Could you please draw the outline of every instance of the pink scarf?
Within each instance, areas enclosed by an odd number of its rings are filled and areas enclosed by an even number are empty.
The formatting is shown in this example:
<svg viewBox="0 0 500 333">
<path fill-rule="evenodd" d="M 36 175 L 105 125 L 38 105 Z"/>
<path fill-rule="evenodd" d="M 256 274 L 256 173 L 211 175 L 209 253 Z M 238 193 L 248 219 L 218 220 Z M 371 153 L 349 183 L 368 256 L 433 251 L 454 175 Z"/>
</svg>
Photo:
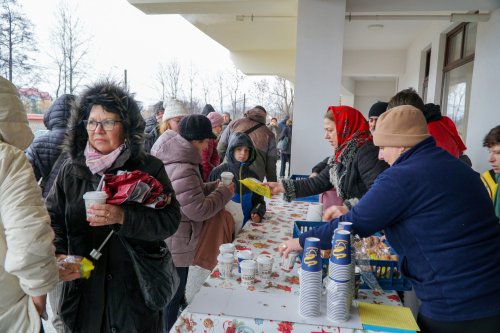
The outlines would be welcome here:
<svg viewBox="0 0 500 333">
<path fill-rule="evenodd" d="M 121 153 L 125 146 L 126 145 L 122 144 L 117 148 L 109 154 L 105 155 L 99 152 L 92 147 L 88 141 L 85 149 L 84 154 L 86 158 L 86 164 L 90 170 L 94 174 L 102 174 L 108 169 L 109 169 Z"/>
</svg>

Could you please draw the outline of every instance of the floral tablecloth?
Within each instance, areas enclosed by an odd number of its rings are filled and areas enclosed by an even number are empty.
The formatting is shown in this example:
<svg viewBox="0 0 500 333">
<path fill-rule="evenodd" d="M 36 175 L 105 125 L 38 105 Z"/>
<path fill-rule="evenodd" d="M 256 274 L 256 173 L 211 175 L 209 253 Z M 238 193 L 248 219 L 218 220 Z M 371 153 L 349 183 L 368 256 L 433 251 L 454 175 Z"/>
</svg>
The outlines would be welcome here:
<svg viewBox="0 0 500 333">
<path fill-rule="evenodd" d="M 275 294 L 279 300 L 280 294 L 287 293 L 298 295 L 299 291 L 299 285 L 298 268 L 301 264 L 297 261 L 293 270 L 288 273 L 280 268 L 281 260 L 279 256 L 278 246 L 282 241 L 292 238 L 293 224 L 295 220 L 304 220 L 307 212 L 308 202 L 295 202 L 287 203 L 278 198 L 273 198 L 268 202 L 265 220 L 261 223 L 247 223 L 234 242 L 237 250 L 251 249 L 255 258 L 260 254 L 268 254 L 274 257 L 274 263 L 271 281 L 267 283 L 257 280 L 254 286 L 246 288 L 240 285 L 240 280 L 235 261 L 232 278 L 222 279 L 216 267 L 202 287 L 209 288 L 246 289 L 249 293 L 257 291 Z M 333 326 L 322 326 L 283 321 L 266 320 L 258 318 L 251 318 L 251 313 L 246 317 L 238 317 L 226 315 L 199 313 L 191 313 L 187 307 L 183 312 L 170 332 L 175 333 L 188 332 L 215 333 L 340 333 L 370 332 L 371 331 L 356 330 Z M 382 293 L 369 290 L 360 290 L 358 300 L 378 304 L 401 305 L 401 301 L 396 292 L 386 292 Z"/>
</svg>

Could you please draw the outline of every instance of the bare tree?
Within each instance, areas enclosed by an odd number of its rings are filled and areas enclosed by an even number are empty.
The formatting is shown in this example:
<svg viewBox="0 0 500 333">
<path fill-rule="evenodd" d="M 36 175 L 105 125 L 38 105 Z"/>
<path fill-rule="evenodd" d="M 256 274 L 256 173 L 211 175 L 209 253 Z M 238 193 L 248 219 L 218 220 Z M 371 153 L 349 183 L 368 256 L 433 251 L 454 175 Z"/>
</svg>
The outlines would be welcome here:
<svg viewBox="0 0 500 333">
<path fill-rule="evenodd" d="M 269 107 L 271 94 L 270 93 L 270 88 L 269 81 L 267 78 L 263 78 L 253 83 L 251 96 L 254 98 L 257 104 L 267 108 Z"/>
<path fill-rule="evenodd" d="M 217 93 L 218 98 L 220 107 L 220 112 L 224 112 L 224 90 L 225 92 L 224 86 L 225 88 L 226 75 L 223 71 L 219 71 L 216 75 L 216 79 Z M 232 114 L 232 118 L 234 118 L 233 116 Z"/>
<path fill-rule="evenodd" d="M 155 75 L 155 80 L 158 84 L 158 89 L 160 92 L 160 100 L 164 101 L 166 97 L 167 91 L 167 78 L 165 66 L 163 64 L 159 64 L 158 66 L 158 70 Z"/>
<path fill-rule="evenodd" d="M 229 94 L 231 102 L 232 109 L 231 114 L 235 119 L 237 115 L 242 108 L 238 109 L 238 103 L 240 99 L 244 99 L 244 94 L 241 93 L 241 86 L 246 77 L 241 71 L 234 67 L 228 78 L 226 85 L 226 88 Z"/>
<path fill-rule="evenodd" d="M 191 61 L 187 74 L 187 88 L 189 104 L 189 108 L 192 112 L 195 108 L 195 104 L 199 104 L 194 101 L 194 96 L 193 96 L 196 85 L 195 83 L 198 75 L 197 71 L 194 67 L 192 62 Z"/>
<path fill-rule="evenodd" d="M 37 51 L 36 42 L 33 31 L 33 26 L 30 20 L 24 14 L 21 7 L 16 0 L 1 0 L 0 5 L 0 72 L 4 75 L 12 82 L 18 82 L 22 79 L 23 75 L 31 74 L 35 66 L 31 54 Z"/>
<path fill-rule="evenodd" d="M 165 98 L 179 99 L 181 91 L 181 80 L 180 82 L 181 67 L 178 61 L 175 59 L 166 64 L 159 64 L 158 71 L 155 76 L 155 78 L 160 87 L 161 95 L 163 101 Z"/>
<path fill-rule="evenodd" d="M 276 108 L 280 114 L 284 117 L 285 116 L 291 116 L 293 108 L 294 94 L 293 89 L 290 84 L 287 80 L 281 77 L 276 76 L 274 82 L 272 92 L 273 97 L 274 95 L 274 101 Z"/>
<path fill-rule="evenodd" d="M 52 39 L 55 50 L 53 58 L 58 74 L 58 83 L 56 91 L 56 97 L 61 94 L 68 93 L 73 94 L 75 90 L 81 82 L 84 77 L 87 65 L 85 61 L 88 56 L 91 41 L 91 37 L 85 34 L 85 28 L 76 13 L 77 11 L 76 7 L 70 7 L 69 3 L 64 0 L 60 2 L 55 14 L 55 25 L 52 31 Z"/>
</svg>

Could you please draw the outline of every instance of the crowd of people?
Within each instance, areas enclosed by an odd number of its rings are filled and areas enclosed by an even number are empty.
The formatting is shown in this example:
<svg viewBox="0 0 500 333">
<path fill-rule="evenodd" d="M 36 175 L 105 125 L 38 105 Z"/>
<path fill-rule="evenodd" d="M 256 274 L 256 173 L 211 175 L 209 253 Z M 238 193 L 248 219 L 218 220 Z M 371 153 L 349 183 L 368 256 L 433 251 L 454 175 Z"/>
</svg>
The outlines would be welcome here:
<svg viewBox="0 0 500 333">
<path fill-rule="evenodd" d="M 375 103 L 369 111 L 367 120 L 360 111 L 348 106 L 329 106 L 322 119 L 325 138 L 332 146 L 331 155 L 315 166 L 309 178 L 293 180 L 285 177 L 292 150 L 292 118 L 268 120 L 265 107 L 256 106 L 245 112 L 244 118 L 232 120 L 229 113 L 219 113 L 208 103 L 200 114 L 191 114 L 180 101 L 173 99 L 153 104 L 151 118 L 143 119 L 139 104 L 127 89 L 113 82 L 104 81 L 89 85 L 79 96 L 65 95 L 58 98 L 43 116 L 48 132 L 34 140 L 22 105 L 12 84 L 0 76 L 0 198 L 2 205 L 0 212 L 0 285 L 3 293 L 0 302 L 0 332 L 44 332 L 40 317 L 44 317 L 48 295 L 53 314 L 52 321 L 57 332 L 169 332 L 186 302 L 186 288 L 193 266 L 209 272 L 215 267 L 219 244 L 231 242 L 246 222 L 265 222 L 266 200 L 242 185 L 241 180 L 251 177 L 264 181 L 274 195 L 282 193 L 285 200 L 316 194 L 332 193 L 333 199 L 325 202 L 324 218 L 332 222 L 279 245 L 282 255 L 303 248 L 305 237 L 318 237 L 325 249 L 330 247 L 332 235 L 339 221 L 351 221 L 356 234 L 367 236 L 382 230 L 400 257 L 401 271 L 411 282 L 421 305 L 417 320 L 423 332 L 494 332 L 500 325 L 500 286 L 494 282 L 500 274 L 500 192 L 497 185 L 500 175 L 500 126 L 494 127 L 483 139 L 492 168 L 479 175 L 473 170 L 464 145 L 451 119 L 442 115 L 438 105 L 424 103 L 414 89 L 403 89 L 388 101 Z M 131 173 L 146 175 L 157 187 L 150 195 L 162 199 L 162 205 L 111 201 L 86 206 L 83 197 L 86 192 L 101 191 L 104 178 Z M 161 256 L 166 279 L 162 281 L 160 306 L 152 306 L 142 283 L 143 278 L 130 251 L 149 256 Z M 60 263 L 73 256 L 90 259 L 94 267 L 89 277 Z M 229 184 L 220 180 L 226 171 L 234 176 Z M 282 161 L 278 176 L 276 167 L 278 159 Z"/>
</svg>

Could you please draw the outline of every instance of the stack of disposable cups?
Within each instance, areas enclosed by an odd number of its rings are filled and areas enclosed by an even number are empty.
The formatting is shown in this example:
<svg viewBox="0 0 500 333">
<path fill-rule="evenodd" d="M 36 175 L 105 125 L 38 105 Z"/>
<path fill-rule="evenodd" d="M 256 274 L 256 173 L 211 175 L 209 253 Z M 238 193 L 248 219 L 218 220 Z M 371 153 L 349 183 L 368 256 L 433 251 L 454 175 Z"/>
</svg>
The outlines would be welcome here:
<svg viewBox="0 0 500 333">
<path fill-rule="evenodd" d="M 351 259 L 352 271 L 355 272 L 355 261 L 356 253 L 354 244 L 354 240 L 352 228 L 353 223 L 351 222 L 339 222 L 338 225 L 338 230 L 345 230 L 350 232 L 351 254 Z M 355 291 L 356 286 L 355 288 L 356 283 L 355 282 L 355 278 L 353 278 L 351 285 L 352 285 L 353 291 L 353 296 L 358 294 Z"/>
<path fill-rule="evenodd" d="M 339 322 L 347 321 L 349 317 L 353 294 L 354 272 L 354 264 L 351 260 L 351 255 L 350 232 L 346 230 L 342 230 L 336 229 L 332 241 L 332 248 L 329 266 L 329 282 L 327 286 L 327 318 L 332 321 Z"/>
<path fill-rule="evenodd" d="M 299 307 L 299 314 L 304 317 L 313 317 L 320 316 L 320 303 L 322 287 L 322 260 L 320 254 L 320 241 L 318 238 L 308 237 L 305 241 L 301 267 L 300 282 Z"/>
</svg>

